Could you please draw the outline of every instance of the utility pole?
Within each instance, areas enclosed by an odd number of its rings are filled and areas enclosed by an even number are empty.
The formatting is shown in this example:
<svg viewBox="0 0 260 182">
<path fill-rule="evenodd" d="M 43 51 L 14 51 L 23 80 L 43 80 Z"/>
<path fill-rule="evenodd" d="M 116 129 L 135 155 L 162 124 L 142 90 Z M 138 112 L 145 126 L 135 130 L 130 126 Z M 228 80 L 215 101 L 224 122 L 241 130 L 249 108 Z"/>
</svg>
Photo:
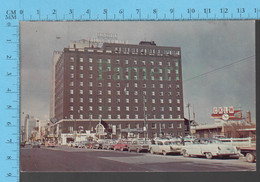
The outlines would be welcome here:
<svg viewBox="0 0 260 182">
<path fill-rule="evenodd" d="M 189 135 L 191 135 L 191 131 L 190 127 L 191 129 L 190 124 L 190 108 L 191 106 L 189 102 L 186 107 L 188 108 L 188 118 L 189 116 L 188 120 L 189 119 L 188 123 L 189 129 Z"/>
</svg>

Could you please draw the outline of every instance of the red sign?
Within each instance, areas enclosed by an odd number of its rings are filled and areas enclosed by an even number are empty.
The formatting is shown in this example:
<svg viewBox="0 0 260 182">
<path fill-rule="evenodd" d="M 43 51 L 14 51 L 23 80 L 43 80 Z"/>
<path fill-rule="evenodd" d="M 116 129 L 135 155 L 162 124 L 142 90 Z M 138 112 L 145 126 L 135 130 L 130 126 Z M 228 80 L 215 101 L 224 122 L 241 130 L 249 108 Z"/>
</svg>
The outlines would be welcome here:
<svg viewBox="0 0 260 182">
<path fill-rule="evenodd" d="M 223 114 L 223 108 L 221 107 L 218 108 L 219 114 Z"/>
<path fill-rule="evenodd" d="M 234 113 L 234 108 L 235 107 L 231 106 L 229 108 L 229 113 Z"/>
</svg>

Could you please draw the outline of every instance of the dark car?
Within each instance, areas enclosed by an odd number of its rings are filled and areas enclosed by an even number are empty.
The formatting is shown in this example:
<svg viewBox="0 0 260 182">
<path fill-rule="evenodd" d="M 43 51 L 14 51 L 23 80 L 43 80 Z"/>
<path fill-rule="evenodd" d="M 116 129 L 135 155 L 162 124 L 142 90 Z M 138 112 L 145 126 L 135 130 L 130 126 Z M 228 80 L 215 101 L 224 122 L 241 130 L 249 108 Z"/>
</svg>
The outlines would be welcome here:
<svg viewBox="0 0 260 182">
<path fill-rule="evenodd" d="M 121 140 L 119 140 L 114 146 L 114 151 L 119 150 L 121 151 L 128 150 L 129 144 L 130 146 L 131 141 Z"/>
<path fill-rule="evenodd" d="M 32 148 L 40 148 L 40 143 L 36 142 L 32 142 L 31 144 Z"/>
<path fill-rule="evenodd" d="M 148 152 L 149 150 L 149 146 L 151 142 L 147 140 L 134 140 L 129 144 L 128 149 L 129 152 L 134 151 L 139 152 L 137 153 L 142 152 Z"/>
</svg>

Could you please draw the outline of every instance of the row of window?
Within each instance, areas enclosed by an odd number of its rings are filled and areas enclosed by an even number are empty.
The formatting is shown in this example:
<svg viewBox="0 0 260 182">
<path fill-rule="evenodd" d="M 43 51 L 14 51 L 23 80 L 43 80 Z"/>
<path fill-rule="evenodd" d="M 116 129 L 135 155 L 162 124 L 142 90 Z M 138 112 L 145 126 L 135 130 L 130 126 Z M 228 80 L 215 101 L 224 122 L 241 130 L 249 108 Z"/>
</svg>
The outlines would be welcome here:
<svg viewBox="0 0 260 182">
<path fill-rule="evenodd" d="M 124 106 L 123 108 L 119 106 L 117 106 L 116 110 L 119 111 L 122 109 L 128 111 L 130 111 L 130 107 L 128 106 Z M 142 108 L 141 111 L 142 109 L 143 111 L 143 107 L 137 107 L 139 106 L 134 106 L 134 111 L 137 111 L 141 109 L 139 108 Z M 165 111 L 165 108 L 163 107 L 159 107 L 160 112 L 161 111 Z M 111 108 L 111 106 L 107 106 L 109 107 L 106 107 L 108 111 L 109 111 L 113 110 Z M 79 111 L 83 111 L 83 106 L 79 106 Z M 89 106 L 89 111 L 93 111 L 93 106 Z M 102 106 L 99 106 L 98 109 L 100 111 L 104 110 L 103 109 Z M 72 106 L 70 106 L 70 111 L 74 111 L 74 107 Z M 173 108 L 171 107 L 166 107 L 170 110 L 168 111 L 173 111 Z M 156 111 L 156 107 L 152 107 L 152 111 Z M 180 111 L 180 107 L 179 106 L 175 108 L 177 108 L 177 111 Z M 145 111 L 147 111 L 147 107 L 144 107 L 145 109 Z"/>
<path fill-rule="evenodd" d="M 174 102 L 173 101 L 172 99 L 161 99 L 160 98 L 159 103 L 170 103 L 170 104 Z M 98 103 L 103 103 L 104 100 L 102 98 L 98 98 Z M 156 102 L 156 99 L 152 98 L 151 101 L 151 103 L 157 103 L 159 102 Z M 112 103 L 112 99 L 111 98 L 107 98 L 107 102 L 110 103 Z M 89 103 L 93 103 L 93 98 L 89 98 L 88 101 Z M 122 102 L 121 101 L 120 97 L 119 99 L 118 97 L 115 101 L 118 103 Z M 130 101 L 127 97 L 125 100 L 126 103 L 130 103 Z M 139 101 L 139 99 L 134 99 L 134 103 L 138 103 Z M 74 102 L 74 98 L 70 98 L 70 102 L 72 103 Z M 143 101 L 143 99 L 139 102 L 147 102 L 147 99 L 144 99 Z M 83 98 L 80 98 L 80 101 L 78 102 L 83 103 Z M 178 99 L 176 100 L 179 105 L 180 103 L 180 99 Z"/>
<path fill-rule="evenodd" d="M 130 76 L 128 75 L 122 76 L 119 74 L 115 75 L 113 75 L 113 78 L 115 80 L 131 80 L 133 77 L 133 80 L 148 80 L 148 79 L 147 75 L 139 76 L 141 75 L 136 75 Z M 163 75 L 165 76 L 157 76 L 159 77 L 154 76 L 150 76 L 150 79 L 156 81 L 171 81 L 172 79 L 172 77 L 171 76 L 167 76 Z M 89 79 L 93 79 L 93 74 L 89 74 L 87 78 Z M 175 76 L 175 81 L 179 81 L 180 79 L 180 77 L 179 76 Z M 112 76 L 111 75 L 107 75 L 107 79 L 109 80 L 112 79 Z M 70 76 L 71 79 L 75 78 L 74 75 L 74 73 L 71 73 Z M 79 78 L 84 78 L 84 74 L 79 74 Z M 101 77 L 102 79 L 104 78 L 102 77 Z"/>
<path fill-rule="evenodd" d="M 152 64 L 150 65 L 155 66 L 155 63 L 158 63 L 159 66 L 162 66 L 163 64 L 163 62 L 161 61 L 147 61 L 143 60 L 141 61 L 137 60 L 133 60 L 132 62 L 134 65 L 143 64 L 141 65 Z M 124 60 L 120 60 L 118 59 L 114 61 L 116 62 L 114 63 L 118 64 L 122 63 L 127 64 L 129 64 L 130 61 L 128 59 Z M 100 59 L 98 59 L 99 62 L 104 61 L 108 62 L 106 63 L 111 63 L 111 59 L 107 58 L 109 59 L 104 60 Z M 175 59 L 174 61 L 174 65 L 177 67 L 179 66 L 178 59 Z M 84 58 L 80 57 L 82 58 L 79 58 L 79 62 L 83 63 L 84 62 Z M 93 59 L 92 58 L 88 58 L 88 62 L 91 63 L 93 63 Z M 75 61 L 74 57 L 70 57 L 70 62 L 74 62 Z M 167 64 L 167 66 L 171 66 L 172 63 L 168 61 Z"/>
<path fill-rule="evenodd" d="M 143 84 L 133 83 L 133 87 L 138 88 L 138 87 L 147 88 L 148 86 L 147 84 Z M 97 85 L 99 87 L 101 87 L 105 85 L 105 84 L 108 86 L 106 87 L 111 87 L 112 85 L 111 81 L 103 84 L 102 82 L 98 82 Z M 115 85 L 117 87 L 121 87 L 121 85 L 126 88 L 129 87 L 131 86 L 129 86 L 130 84 L 128 83 L 120 84 L 120 82 L 116 82 Z M 88 86 L 92 87 L 93 86 L 93 82 L 89 81 L 91 82 L 88 82 Z M 164 84 L 158 84 L 159 88 L 163 88 L 165 87 Z M 75 85 L 73 81 L 72 80 L 69 84 L 69 86 L 73 86 Z M 79 84 L 79 86 L 84 86 L 84 82 L 80 81 Z M 151 88 L 156 88 L 155 84 L 151 84 Z M 178 84 L 176 84 L 176 89 L 179 89 L 180 87 L 180 85 Z M 169 89 L 172 88 L 172 84 L 168 84 L 168 87 Z"/>
<path fill-rule="evenodd" d="M 112 115 L 110 114 L 106 115 L 108 116 L 106 117 L 103 115 L 99 114 L 98 116 L 99 120 L 100 118 L 113 119 L 132 119 L 129 114 L 126 114 L 125 117 L 121 117 L 121 115 L 116 115 L 116 118 L 112 118 Z M 153 115 L 147 119 L 173 119 L 174 119 L 173 115 L 169 115 L 169 116 L 170 117 L 166 118 L 164 114 L 159 115 L 161 116 Z M 142 117 L 137 114 L 135 114 L 133 119 L 143 119 L 143 117 Z M 80 114 L 79 117 L 79 119 L 84 119 L 86 118 L 83 118 L 83 114 Z M 70 119 L 74 119 L 74 118 L 73 114 L 70 114 Z M 89 116 L 90 119 L 93 119 L 93 115 L 91 113 Z M 177 115 L 178 118 L 181 118 L 181 115 Z"/>
</svg>

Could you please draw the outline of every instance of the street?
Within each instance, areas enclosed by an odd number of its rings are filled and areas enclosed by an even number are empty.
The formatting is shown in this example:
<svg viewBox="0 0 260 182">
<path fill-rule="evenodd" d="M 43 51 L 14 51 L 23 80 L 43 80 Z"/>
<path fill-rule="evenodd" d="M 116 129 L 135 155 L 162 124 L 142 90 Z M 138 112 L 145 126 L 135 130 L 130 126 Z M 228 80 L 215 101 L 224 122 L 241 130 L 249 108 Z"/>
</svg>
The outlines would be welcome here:
<svg viewBox="0 0 260 182">
<path fill-rule="evenodd" d="M 27 146 L 21 149 L 21 172 L 33 172 L 37 171 L 42 172 L 68 172 L 66 171 L 75 172 L 213 172 L 217 171 L 221 172 L 238 171 L 256 171 L 256 163 L 251 163 L 245 162 L 245 159 L 234 159 L 236 158 L 228 159 L 222 159 L 218 158 L 212 159 L 199 158 L 193 157 L 187 158 L 180 155 L 169 155 L 165 156 L 157 154 L 129 152 L 125 151 L 115 151 L 73 148 L 65 146 L 57 146 L 54 148 L 46 148 L 45 146 L 41 146 L 41 148 L 31 148 L 31 146 Z"/>
</svg>

